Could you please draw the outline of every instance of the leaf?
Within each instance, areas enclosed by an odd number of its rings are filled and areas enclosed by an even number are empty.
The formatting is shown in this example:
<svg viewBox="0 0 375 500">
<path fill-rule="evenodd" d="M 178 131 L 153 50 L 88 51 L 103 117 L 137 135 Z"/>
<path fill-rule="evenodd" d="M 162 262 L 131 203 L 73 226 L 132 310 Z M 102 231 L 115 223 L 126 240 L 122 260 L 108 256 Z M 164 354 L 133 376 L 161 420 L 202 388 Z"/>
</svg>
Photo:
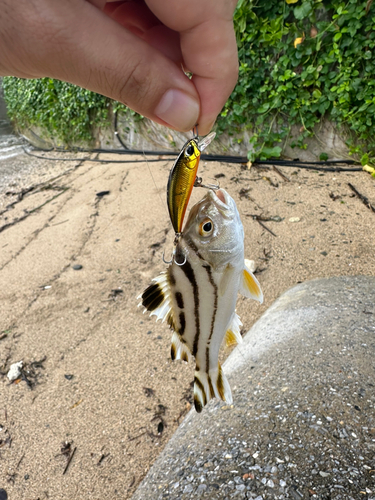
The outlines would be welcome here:
<svg viewBox="0 0 375 500">
<path fill-rule="evenodd" d="M 261 154 L 267 158 L 278 157 L 280 157 L 281 151 L 282 153 L 282 149 L 280 146 L 276 146 L 274 147 L 265 147 L 261 150 Z"/>
<path fill-rule="evenodd" d="M 286 3 L 289 4 L 293 4 L 298 2 L 298 0 L 286 0 Z"/>
<path fill-rule="evenodd" d="M 320 90 L 316 89 L 313 92 L 313 96 L 318 99 L 320 98 L 322 94 L 321 94 Z"/>
<path fill-rule="evenodd" d="M 297 19 L 301 20 L 309 16 L 312 12 L 313 8 L 310 2 L 303 1 L 302 5 L 298 6 L 294 9 L 294 14 L 296 18 Z"/>
<path fill-rule="evenodd" d="M 369 161 L 369 157 L 368 153 L 366 153 L 362 156 L 361 161 L 361 165 L 366 166 Z"/>
<path fill-rule="evenodd" d="M 367 164 L 365 165 L 364 165 L 362 170 L 369 172 L 370 174 L 374 174 L 375 172 L 375 168 L 371 167 L 371 166 Z"/>
<path fill-rule="evenodd" d="M 263 103 L 258 109 L 257 112 L 261 114 L 261 113 L 265 113 L 270 107 L 270 104 L 266 102 L 267 103 Z"/>
<path fill-rule="evenodd" d="M 297 38 L 294 41 L 294 46 L 295 48 L 302 43 L 304 39 L 301 37 Z"/>
</svg>

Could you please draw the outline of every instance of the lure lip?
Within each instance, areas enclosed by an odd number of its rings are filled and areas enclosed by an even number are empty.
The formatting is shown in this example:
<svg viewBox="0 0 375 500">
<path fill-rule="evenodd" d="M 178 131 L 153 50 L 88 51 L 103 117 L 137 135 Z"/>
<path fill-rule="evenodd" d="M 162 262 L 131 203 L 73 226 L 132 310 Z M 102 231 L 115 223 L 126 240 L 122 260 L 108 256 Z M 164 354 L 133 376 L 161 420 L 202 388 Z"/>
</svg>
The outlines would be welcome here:
<svg viewBox="0 0 375 500">
<path fill-rule="evenodd" d="M 215 132 L 211 132 L 211 133 L 201 139 L 202 140 L 197 140 L 197 145 L 200 152 L 201 152 L 212 142 L 216 135 L 216 133 Z"/>
</svg>

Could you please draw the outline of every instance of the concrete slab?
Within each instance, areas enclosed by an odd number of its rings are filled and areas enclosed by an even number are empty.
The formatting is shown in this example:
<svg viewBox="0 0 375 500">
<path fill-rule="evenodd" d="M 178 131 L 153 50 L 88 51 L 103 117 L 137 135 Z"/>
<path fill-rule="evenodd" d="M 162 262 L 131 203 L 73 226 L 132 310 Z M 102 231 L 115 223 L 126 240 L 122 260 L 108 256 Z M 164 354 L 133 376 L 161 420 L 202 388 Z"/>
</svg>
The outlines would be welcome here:
<svg viewBox="0 0 375 500">
<path fill-rule="evenodd" d="M 244 343 L 231 354 L 224 367 L 232 388 L 234 404 L 229 406 L 213 400 L 200 414 L 190 413 L 162 453 L 134 495 L 132 500 L 209 498 L 214 499 L 251 498 L 258 499 L 375 499 L 375 277 L 360 276 L 321 279 L 303 283 L 284 293 L 268 310 L 246 335 Z"/>
</svg>

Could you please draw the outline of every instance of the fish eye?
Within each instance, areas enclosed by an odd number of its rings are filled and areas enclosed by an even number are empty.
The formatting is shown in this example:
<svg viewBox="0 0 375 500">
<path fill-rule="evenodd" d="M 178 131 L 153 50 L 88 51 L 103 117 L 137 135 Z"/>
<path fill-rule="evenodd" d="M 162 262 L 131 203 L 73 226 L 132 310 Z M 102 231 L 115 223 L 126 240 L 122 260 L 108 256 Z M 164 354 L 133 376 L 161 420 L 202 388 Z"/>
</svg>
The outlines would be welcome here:
<svg viewBox="0 0 375 500">
<path fill-rule="evenodd" d="M 185 152 L 186 156 L 190 156 L 194 154 L 194 149 L 193 145 L 189 145 L 186 150 Z"/>
<path fill-rule="evenodd" d="M 199 234 L 202 236 L 208 236 L 212 234 L 213 230 L 213 222 L 208 218 L 201 222 L 201 223 L 199 227 Z"/>
</svg>

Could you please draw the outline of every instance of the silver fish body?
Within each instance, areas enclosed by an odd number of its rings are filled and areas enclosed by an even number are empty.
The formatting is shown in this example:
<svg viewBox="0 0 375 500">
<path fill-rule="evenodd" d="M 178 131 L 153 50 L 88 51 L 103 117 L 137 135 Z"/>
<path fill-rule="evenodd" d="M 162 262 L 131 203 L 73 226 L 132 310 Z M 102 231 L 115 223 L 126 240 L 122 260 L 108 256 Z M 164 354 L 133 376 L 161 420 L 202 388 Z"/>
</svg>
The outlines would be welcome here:
<svg viewBox="0 0 375 500">
<path fill-rule="evenodd" d="M 191 209 L 188 220 L 175 248 L 173 261 L 165 273 L 154 279 L 154 283 L 140 296 L 144 307 L 159 319 L 166 320 L 174 331 L 172 338 L 171 353 L 172 359 L 181 359 L 188 361 L 194 355 L 196 365 L 194 389 L 194 398 L 195 408 L 199 412 L 211 398 L 216 397 L 231 403 L 232 399 L 230 387 L 218 361 L 219 350 L 225 336 L 228 344 L 234 341 L 241 342 L 240 328 L 242 324 L 235 311 L 238 292 L 262 302 L 263 298 L 259 284 L 245 264 L 244 257 L 244 230 L 234 201 L 225 190 L 221 189 L 215 192 L 211 190 Z"/>
</svg>

